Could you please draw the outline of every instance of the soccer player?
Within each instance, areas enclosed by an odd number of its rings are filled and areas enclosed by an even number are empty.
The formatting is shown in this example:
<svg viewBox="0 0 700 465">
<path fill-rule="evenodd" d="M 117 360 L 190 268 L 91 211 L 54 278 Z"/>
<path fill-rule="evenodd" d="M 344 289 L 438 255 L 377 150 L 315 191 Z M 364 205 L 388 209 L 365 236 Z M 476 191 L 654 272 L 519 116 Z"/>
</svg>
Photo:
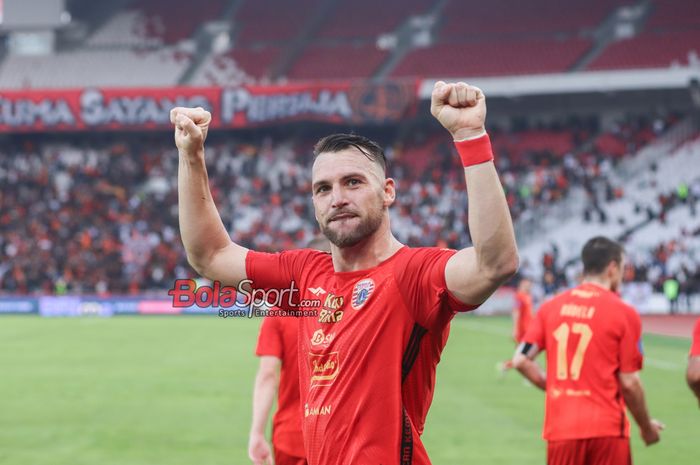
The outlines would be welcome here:
<svg viewBox="0 0 700 465">
<path fill-rule="evenodd" d="M 331 241 L 331 255 L 307 249 L 286 251 L 275 254 L 251 251 L 231 241 L 211 198 L 204 159 L 204 142 L 212 115 L 200 108 L 175 108 L 171 113 L 179 155 L 179 213 L 181 233 L 190 264 L 203 276 L 232 285 L 250 285 L 256 290 L 298 290 L 295 302 L 320 299 L 316 317 L 299 318 L 300 389 L 305 451 L 310 465 L 360 465 L 383 463 L 430 464 L 417 431 L 416 421 L 407 414 L 405 402 L 418 394 L 403 392 L 403 382 L 410 376 L 416 360 L 435 359 L 437 354 L 420 355 L 424 334 L 440 335 L 456 312 L 474 309 L 517 271 L 518 259 L 511 218 L 494 164 L 489 138 L 485 131 L 486 101 L 480 89 L 461 83 L 436 82 L 432 95 L 431 113 L 451 134 L 463 165 L 469 200 L 469 227 L 474 246 L 457 251 L 437 248 L 410 248 L 400 243 L 391 233 L 389 210 L 396 197 L 395 180 L 386 176 L 386 162 L 382 148 L 362 136 L 341 134 L 330 135 L 317 142 L 311 177 L 312 201 L 321 232 Z"/>
<path fill-rule="evenodd" d="M 521 342 L 532 319 L 532 303 L 531 288 L 532 284 L 531 280 L 526 277 L 522 277 L 518 283 L 517 289 L 515 295 L 515 305 L 512 312 L 513 327 L 512 336 L 516 346 Z M 509 370 L 513 367 L 512 358 L 499 364 L 499 368 L 503 371 Z"/>
<path fill-rule="evenodd" d="M 546 391 L 546 405 L 543 437 L 548 441 L 547 460 L 548 465 L 611 465 L 631 463 L 629 440 L 630 425 L 625 413 L 626 404 L 640 429 L 642 438 L 648 446 L 660 440 L 659 432 L 664 426 L 649 417 L 643 388 L 638 373 L 642 369 L 641 332 L 641 321 L 636 311 L 621 300 L 617 293 L 622 280 L 624 267 L 623 249 L 618 243 L 603 237 L 595 237 L 586 243 L 581 253 L 584 278 L 582 284 L 558 295 L 543 304 L 537 313 L 514 357 L 514 366 L 535 385 Z M 547 369 L 546 376 L 533 359 L 542 349 L 547 351 Z"/>
<path fill-rule="evenodd" d="M 692 345 L 690 350 L 687 371 L 687 381 L 689 386 L 694 393 L 698 400 L 698 401 L 700 407 L 700 319 L 699 317 L 694 326 Z"/>
<path fill-rule="evenodd" d="M 274 451 L 274 465 L 306 465 L 301 427 L 301 413 L 299 387 L 299 375 L 297 349 L 298 341 L 298 321 L 292 317 L 266 316 L 262 322 L 257 342 L 256 353 L 260 360 L 253 393 L 253 415 L 248 448 L 249 457 L 254 465 L 266 465 L 272 463 L 271 459 Z M 273 420 L 272 451 L 265 437 L 265 428 L 275 395 L 277 394 L 277 409 Z M 330 252 L 330 245 L 325 237 L 321 236 L 311 240 L 308 248 Z"/>
<path fill-rule="evenodd" d="M 265 428 L 276 392 L 278 395 L 278 408 L 274 416 L 272 442 L 274 450 L 274 464 L 279 465 L 306 465 L 304 452 L 299 401 L 297 343 L 298 322 L 292 317 L 282 317 L 266 316 L 261 325 L 255 354 L 260 357 L 260 361 L 253 393 L 253 417 L 249 439 L 248 450 L 249 457 L 254 465 L 272 465 L 272 451 L 265 437 Z"/>
</svg>

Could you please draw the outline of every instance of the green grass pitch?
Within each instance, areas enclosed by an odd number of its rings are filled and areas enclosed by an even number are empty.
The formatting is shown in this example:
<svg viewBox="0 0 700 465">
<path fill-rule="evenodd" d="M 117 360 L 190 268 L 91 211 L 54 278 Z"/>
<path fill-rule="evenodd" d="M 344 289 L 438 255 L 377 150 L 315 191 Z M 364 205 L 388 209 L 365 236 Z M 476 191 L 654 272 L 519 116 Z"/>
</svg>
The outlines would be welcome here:
<svg viewBox="0 0 700 465">
<path fill-rule="evenodd" d="M 257 363 L 253 353 L 259 320 L 206 317 L 134 317 L 59 319 L 8 316 L 0 318 L 0 464 L 16 465 L 140 465 L 245 464 L 253 379 Z M 512 355 L 508 318 L 458 317 L 438 371 L 437 389 L 423 438 L 434 464 L 544 464 L 545 444 L 540 438 L 543 404 L 543 393 L 525 384 L 515 371 L 499 379 L 494 364 Z M 642 445 L 633 426 L 633 455 L 636 464 L 698 464 L 700 412 L 683 380 L 689 341 L 657 336 L 645 336 L 646 366 L 643 377 L 652 414 L 668 424 L 661 443 L 649 449 Z"/>
</svg>

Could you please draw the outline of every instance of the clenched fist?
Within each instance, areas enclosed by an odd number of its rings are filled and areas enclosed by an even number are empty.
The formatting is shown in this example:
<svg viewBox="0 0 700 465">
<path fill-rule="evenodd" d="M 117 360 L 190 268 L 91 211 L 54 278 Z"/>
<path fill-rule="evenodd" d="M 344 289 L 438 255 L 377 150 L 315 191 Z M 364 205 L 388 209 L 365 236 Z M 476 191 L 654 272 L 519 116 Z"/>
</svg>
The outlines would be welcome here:
<svg viewBox="0 0 700 465">
<path fill-rule="evenodd" d="M 646 446 L 650 446 L 660 441 L 660 433 L 665 427 L 665 425 L 657 420 L 651 419 L 649 427 L 639 431 Z"/>
<path fill-rule="evenodd" d="M 175 125 L 175 142 L 180 154 L 189 158 L 194 158 L 203 155 L 204 142 L 207 136 L 208 131 L 208 127 L 211 121 L 211 113 L 200 107 L 195 108 L 177 107 L 171 110 L 170 115 L 171 123 Z"/>
<path fill-rule="evenodd" d="M 462 140 L 479 136 L 485 132 L 486 103 L 484 94 L 480 89 L 462 82 L 454 83 L 446 83 L 442 81 L 437 81 L 434 87 L 431 99 L 431 113 L 452 135 L 455 140 Z"/>
</svg>

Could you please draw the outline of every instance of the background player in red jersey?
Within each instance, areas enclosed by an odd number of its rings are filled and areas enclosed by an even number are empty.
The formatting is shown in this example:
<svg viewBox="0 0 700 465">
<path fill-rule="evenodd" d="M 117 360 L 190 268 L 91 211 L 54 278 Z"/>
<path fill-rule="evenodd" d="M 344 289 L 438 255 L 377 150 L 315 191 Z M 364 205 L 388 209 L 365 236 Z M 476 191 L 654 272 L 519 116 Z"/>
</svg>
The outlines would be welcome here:
<svg viewBox="0 0 700 465">
<path fill-rule="evenodd" d="M 518 283 L 515 295 L 515 304 L 512 311 L 512 320 L 513 322 L 512 337 L 516 345 L 520 343 L 525 335 L 532 318 L 532 298 L 531 293 L 532 281 L 526 277 L 521 277 Z M 499 364 L 499 369 L 502 371 L 510 370 L 513 366 L 511 358 Z"/>
<path fill-rule="evenodd" d="M 700 406 L 700 317 L 696 322 L 694 327 L 692 343 L 689 356 L 687 371 L 687 381 L 689 386 L 696 396 Z"/>
<path fill-rule="evenodd" d="M 305 465 L 306 461 L 304 452 L 299 399 L 297 343 L 298 325 L 297 318 L 266 316 L 261 325 L 255 354 L 260 357 L 259 369 L 256 376 L 253 397 L 253 415 L 248 448 L 249 457 L 255 465 L 272 465 L 272 451 L 265 437 L 265 428 L 275 395 L 278 394 L 278 407 L 274 416 L 272 441 L 276 465 Z"/>
<path fill-rule="evenodd" d="M 657 443 L 662 425 L 649 417 L 643 389 L 638 374 L 642 367 L 641 334 L 641 321 L 636 311 L 621 300 L 617 293 L 622 280 L 624 266 L 622 246 L 604 237 L 596 237 L 586 243 L 582 252 L 584 275 L 582 284 L 551 299 L 541 306 L 514 357 L 514 366 L 527 378 L 547 393 L 543 436 L 548 442 L 547 460 L 549 465 L 614 465 L 631 463 L 629 443 L 629 424 L 625 412 L 626 404 L 639 426 L 642 438 L 647 445 Z M 546 375 L 533 360 L 540 350 L 547 350 L 547 371 Z"/>
<path fill-rule="evenodd" d="M 517 290 L 515 295 L 516 303 L 512 313 L 513 325 L 513 339 L 516 343 L 520 343 L 525 335 L 532 318 L 532 301 L 531 290 L 532 284 L 531 280 L 526 277 L 522 277 L 519 281 Z"/>
<path fill-rule="evenodd" d="M 398 241 L 391 232 L 389 209 L 396 197 L 394 180 L 386 177 L 386 159 L 380 146 L 361 136 L 339 134 L 326 137 L 316 145 L 312 177 L 312 201 L 321 231 L 332 242 L 331 255 L 306 249 L 270 254 L 251 251 L 232 242 L 219 216 L 209 190 L 203 147 L 211 115 L 202 109 L 175 108 L 171 113 L 180 159 L 178 179 L 181 236 L 190 262 L 201 275 L 233 285 L 249 280 L 255 289 L 288 289 L 294 283 L 302 301 L 323 295 L 317 317 L 299 318 L 300 393 L 304 411 L 304 443 L 308 462 L 313 465 L 385 463 L 422 464 L 430 463 L 406 404 L 427 391 L 432 392 L 433 384 L 413 389 L 404 387 L 418 361 L 437 364 L 439 350 L 422 355 L 425 345 L 421 343 L 426 332 L 441 336 L 455 312 L 473 310 L 517 270 L 518 259 L 512 223 L 485 129 L 486 103 L 482 91 L 464 83 L 449 84 L 439 81 L 432 92 L 431 113 L 451 134 L 463 164 L 469 200 L 469 226 L 474 246 L 457 251 L 437 248 L 409 248 Z M 434 380 L 422 379 L 424 386 Z"/>
<path fill-rule="evenodd" d="M 299 376 L 297 348 L 298 342 L 298 322 L 296 318 L 268 316 L 262 320 L 255 353 L 260 359 L 253 395 L 253 414 L 248 449 L 249 457 L 255 465 L 272 464 L 273 452 L 265 437 L 265 429 L 275 395 L 278 394 L 277 409 L 273 421 L 273 434 L 272 439 L 275 465 L 306 465 L 301 426 L 301 411 L 299 389 Z M 327 239 L 319 235 L 308 244 L 309 248 L 329 252 L 330 247 Z"/>
</svg>

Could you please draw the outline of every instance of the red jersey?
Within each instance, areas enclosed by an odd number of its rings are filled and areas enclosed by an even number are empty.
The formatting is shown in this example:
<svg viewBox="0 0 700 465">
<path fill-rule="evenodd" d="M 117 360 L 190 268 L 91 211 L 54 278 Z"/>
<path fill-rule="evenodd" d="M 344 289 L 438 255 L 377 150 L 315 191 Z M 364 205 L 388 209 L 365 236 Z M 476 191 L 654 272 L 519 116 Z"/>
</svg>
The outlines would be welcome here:
<svg viewBox="0 0 700 465">
<path fill-rule="evenodd" d="M 256 356 L 273 356 L 278 358 L 282 361 L 278 394 L 277 410 L 273 419 L 273 430 L 272 443 L 277 449 L 297 457 L 304 457 L 303 438 L 301 427 L 299 385 L 298 381 L 299 375 L 297 350 L 298 338 L 298 322 L 296 318 L 288 317 L 265 317 L 260 327 L 256 351 Z"/>
<path fill-rule="evenodd" d="M 406 411 L 419 435 L 423 434 L 426 418 L 433 399 L 437 365 L 440 360 L 442 351 L 446 344 L 449 335 L 450 327 L 449 321 L 453 317 L 446 313 L 447 321 L 444 325 L 441 323 L 436 326 L 443 329 L 426 332 L 420 343 L 415 363 L 402 384 L 402 397 Z"/>
<path fill-rule="evenodd" d="M 456 312 L 476 308 L 461 303 L 448 292 L 444 274 L 446 263 L 456 251 L 436 248 L 410 248 L 404 246 L 392 256 L 375 267 L 355 272 L 335 272 L 330 254 L 308 249 L 288 251 L 277 254 L 248 252 L 246 262 L 247 277 L 257 289 L 288 288 L 293 280 L 301 298 L 306 301 L 321 300 L 317 316 L 299 318 L 299 351 L 300 385 L 305 449 L 309 465 L 360 465 L 384 463 L 430 464 L 419 436 L 418 425 L 422 428 L 434 388 L 434 369 L 447 336 L 447 325 Z"/>
<path fill-rule="evenodd" d="M 700 319 L 699 317 L 695 324 L 693 332 L 693 338 L 691 347 L 690 352 L 690 356 L 700 356 Z"/>
<path fill-rule="evenodd" d="M 517 340 L 516 342 L 521 342 L 522 338 L 524 337 L 532 319 L 532 299 L 529 294 L 522 292 L 516 292 L 516 310 L 518 313 L 518 321 L 516 330 Z"/>
<path fill-rule="evenodd" d="M 625 413 L 625 404 L 620 391 L 618 372 L 636 372 L 642 368 L 641 336 L 641 319 L 635 310 L 623 302 L 618 295 L 595 284 L 585 283 L 551 299 L 541 306 L 526 334 L 524 342 L 536 344 L 547 352 L 547 371 L 545 416 L 543 437 L 550 441 L 601 437 L 629 437 L 629 422 Z"/>
</svg>

